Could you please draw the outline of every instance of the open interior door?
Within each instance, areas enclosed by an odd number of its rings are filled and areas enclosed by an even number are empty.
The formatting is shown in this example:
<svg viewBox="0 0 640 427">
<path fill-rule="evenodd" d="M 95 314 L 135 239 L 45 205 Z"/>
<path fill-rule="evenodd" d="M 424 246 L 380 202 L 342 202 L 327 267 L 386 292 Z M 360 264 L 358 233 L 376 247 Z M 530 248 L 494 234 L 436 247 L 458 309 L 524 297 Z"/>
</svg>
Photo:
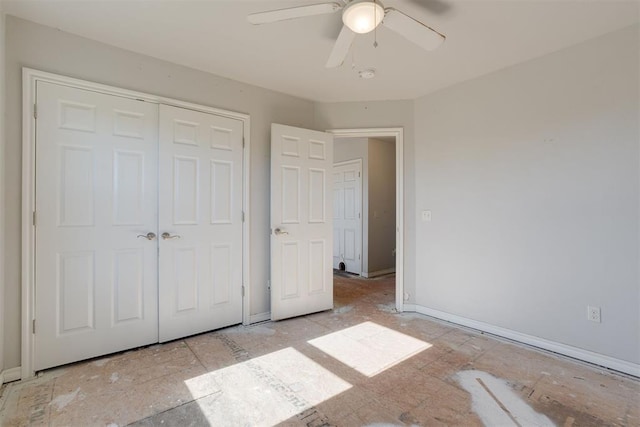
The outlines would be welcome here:
<svg viewBox="0 0 640 427">
<path fill-rule="evenodd" d="M 332 191 L 333 135 L 326 133 L 276 124 L 272 124 L 271 135 L 271 319 L 278 320 L 333 308 L 333 278 L 332 271 L 333 229 Z"/>
</svg>

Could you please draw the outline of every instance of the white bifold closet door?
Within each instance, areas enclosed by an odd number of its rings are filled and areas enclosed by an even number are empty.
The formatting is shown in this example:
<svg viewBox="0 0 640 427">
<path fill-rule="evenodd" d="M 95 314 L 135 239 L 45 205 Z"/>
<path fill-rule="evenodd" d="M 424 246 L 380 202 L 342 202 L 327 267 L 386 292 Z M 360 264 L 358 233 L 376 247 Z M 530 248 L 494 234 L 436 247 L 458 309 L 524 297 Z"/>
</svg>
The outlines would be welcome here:
<svg viewBox="0 0 640 427">
<path fill-rule="evenodd" d="M 160 338 L 161 342 L 242 322 L 242 159 L 243 123 L 238 120 L 170 106 L 160 105 L 160 166 L 159 225 L 160 265 L 159 269 L 160 299 Z"/>
<path fill-rule="evenodd" d="M 136 347 L 186 336 L 242 322 L 242 193 L 243 123 L 235 119 L 38 81 L 37 85 L 36 156 L 35 329 L 34 368 L 38 370 Z"/>
<path fill-rule="evenodd" d="M 148 233 L 157 233 L 157 161 L 158 105 L 44 82 L 37 82 L 38 117 L 36 123 L 36 169 L 35 364 L 37 370 L 156 342 L 158 337 L 157 243 Z"/>
</svg>

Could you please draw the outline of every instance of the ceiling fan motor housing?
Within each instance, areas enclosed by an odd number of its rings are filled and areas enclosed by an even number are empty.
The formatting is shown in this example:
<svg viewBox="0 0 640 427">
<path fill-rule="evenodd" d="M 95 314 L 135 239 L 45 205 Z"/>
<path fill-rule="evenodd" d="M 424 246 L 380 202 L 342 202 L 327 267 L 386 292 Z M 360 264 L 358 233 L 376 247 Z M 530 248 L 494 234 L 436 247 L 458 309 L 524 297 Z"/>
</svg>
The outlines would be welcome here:
<svg viewBox="0 0 640 427">
<path fill-rule="evenodd" d="M 369 0 L 354 0 L 345 7 L 342 15 L 343 23 L 351 30 L 356 33 L 362 34 L 370 32 L 378 26 L 384 17 L 384 8 L 380 2 Z"/>
</svg>

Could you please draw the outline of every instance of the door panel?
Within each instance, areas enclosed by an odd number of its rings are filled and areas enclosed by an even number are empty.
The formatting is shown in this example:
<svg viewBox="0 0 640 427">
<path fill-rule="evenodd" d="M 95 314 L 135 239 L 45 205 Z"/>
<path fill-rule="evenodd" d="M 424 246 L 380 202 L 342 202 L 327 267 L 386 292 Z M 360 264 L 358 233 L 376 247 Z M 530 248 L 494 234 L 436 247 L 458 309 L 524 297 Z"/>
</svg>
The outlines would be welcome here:
<svg viewBox="0 0 640 427">
<path fill-rule="evenodd" d="M 273 124 L 271 139 L 271 295 L 271 316 L 273 320 L 282 319 L 333 308 L 333 280 L 331 268 L 331 258 L 333 243 L 332 224 L 333 186 L 332 181 L 333 137 L 326 133 Z"/>
<path fill-rule="evenodd" d="M 361 274 L 362 270 L 362 262 L 361 258 L 362 246 L 362 183 L 361 172 L 362 166 L 360 161 L 352 161 L 334 165 L 333 169 L 334 185 L 334 235 L 338 240 L 333 249 L 333 268 L 338 269 L 341 262 L 345 263 L 345 270 L 352 273 Z"/>
<path fill-rule="evenodd" d="M 160 342 L 166 341 L 242 322 L 242 189 L 243 123 L 237 120 L 169 106 L 160 105 L 160 197 L 159 201 L 160 267 L 159 287 L 160 291 Z M 170 233 L 168 238 L 161 238 L 163 233 Z"/>
<path fill-rule="evenodd" d="M 36 122 L 36 209 L 37 213 L 35 265 L 36 286 L 35 299 L 35 369 L 39 370 L 130 348 L 157 342 L 157 242 L 137 236 L 157 231 L 157 149 L 158 105 L 38 81 L 37 86 L 38 118 Z"/>
</svg>

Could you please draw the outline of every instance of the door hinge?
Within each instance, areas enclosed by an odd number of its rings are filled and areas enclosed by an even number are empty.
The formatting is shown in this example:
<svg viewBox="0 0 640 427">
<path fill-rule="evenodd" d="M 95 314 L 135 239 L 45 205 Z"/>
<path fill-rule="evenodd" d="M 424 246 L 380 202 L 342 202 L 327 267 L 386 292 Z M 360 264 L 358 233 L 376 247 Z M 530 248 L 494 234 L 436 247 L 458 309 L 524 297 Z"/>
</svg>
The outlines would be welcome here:
<svg viewBox="0 0 640 427">
<path fill-rule="evenodd" d="M 358 177 L 362 176 L 361 175 L 361 172 L 358 172 Z"/>
<path fill-rule="evenodd" d="M 242 297 L 246 296 L 245 295 L 245 289 L 244 284 L 241 288 Z"/>
<path fill-rule="evenodd" d="M 36 321 L 34 318 L 32 321 L 32 333 L 35 334 L 36 332 Z"/>
<path fill-rule="evenodd" d="M 37 119 L 37 104 L 34 104 L 33 107 L 33 115 L 34 119 Z"/>
<path fill-rule="evenodd" d="M 37 218 L 36 211 L 33 211 L 32 218 L 32 222 L 33 226 L 36 226 Z"/>
<path fill-rule="evenodd" d="M 242 148 L 245 148 L 245 139 L 243 136 L 242 141 Z"/>
<path fill-rule="evenodd" d="M 245 214 L 243 210 L 241 213 L 241 219 L 244 224 L 245 221 Z"/>
</svg>

